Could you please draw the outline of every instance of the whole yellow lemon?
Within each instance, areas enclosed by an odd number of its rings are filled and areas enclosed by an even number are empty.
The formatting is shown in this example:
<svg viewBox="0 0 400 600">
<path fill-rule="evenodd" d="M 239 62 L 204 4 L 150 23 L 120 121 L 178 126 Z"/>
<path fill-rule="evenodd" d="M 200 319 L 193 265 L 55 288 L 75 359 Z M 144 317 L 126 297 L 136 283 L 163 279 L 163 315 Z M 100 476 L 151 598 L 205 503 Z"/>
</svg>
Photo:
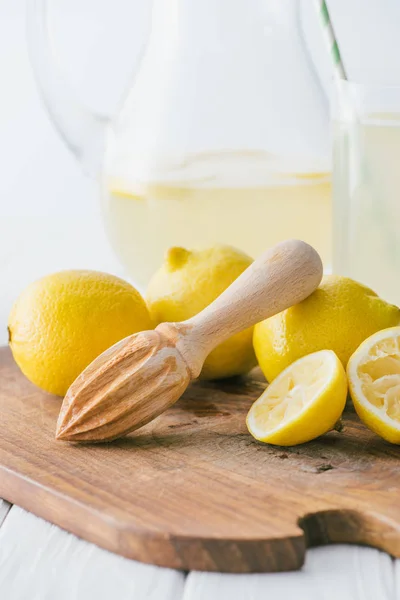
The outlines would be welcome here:
<svg viewBox="0 0 400 600">
<path fill-rule="evenodd" d="M 121 339 L 138 331 L 154 328 L 144 300 L 136 289 L 120 278 L 104 273 L 85 270 L 70 270 L 49 275 L 29 285 L 18 298 L 11 311 L 8 324 L 10 345 L 15 361 L 29 380 L 47 392 L 63 396 L 71 384 L 83 369 L 102 352 Z"/>
<path fill-rule="evenodd" d="M 156 323 L 167 321 L 177 322 L 185 320 L 197 314 L 214 300 L 252 263 L 252 258 L 231 246 L 219 245 L 200 251 L 191 251 L 177 247 L 170 248 L 166 254 L 164 263 L 151 279 L 147 291 L 147 301 L 151 316 Z M 204 379 L 224 378 L 245 373 L 255 366 L 256 360 L 252 344 L 253 328 L 249 328 L 225 341 L 212 351 L 206 360 L 200 376 Z"/>
<path fill-rule="evenodd" d="M 394 326 L 400 323 L 400 309 L 382 300 L 369 288 L 347 277 L 332 275 L 325 277 L 317 290 L 302 302 L 256 325 L 253 339 L 255 352 L 261 368 L 267 380 L 271 381 L 288 366 L 301 357 L 320 350 L 333 350 L 345 367 L 351 355 L 364 340 L 372 334 L 382 329 Z"/>
</svg>

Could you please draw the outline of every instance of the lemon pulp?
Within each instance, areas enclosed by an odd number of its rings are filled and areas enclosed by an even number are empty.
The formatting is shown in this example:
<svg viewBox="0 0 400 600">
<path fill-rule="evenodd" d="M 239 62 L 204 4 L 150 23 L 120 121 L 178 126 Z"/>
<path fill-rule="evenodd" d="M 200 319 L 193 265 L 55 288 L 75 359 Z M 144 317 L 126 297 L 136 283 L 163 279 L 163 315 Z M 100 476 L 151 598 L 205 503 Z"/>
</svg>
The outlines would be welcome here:
<svg viewBox="0 0 400 600">
<path fill-rule="evenodd" d="M 348 374 L 351 394 L 357 413 L 367 426 L 387 440 L 396 443 L 400 443 L 400 327 L 395 327 L 378 332 L 367 339 L 356 351 L 350 359 L 348 366 Z"/>
<path fill-rule="evenodd" d="M 333 428 L 336 422 L 340 417 L 346 401 L 347 387 L 346 377 L 343 366 L 334 352 L 327 350 L 322 350 L 299 359 L 283 371 L 270 385 L 250 409 L 247 419 L 247 423 L 250 433 L 258 440 L 279 445 L 294 445 L 312 440 Z"/>
</svg>

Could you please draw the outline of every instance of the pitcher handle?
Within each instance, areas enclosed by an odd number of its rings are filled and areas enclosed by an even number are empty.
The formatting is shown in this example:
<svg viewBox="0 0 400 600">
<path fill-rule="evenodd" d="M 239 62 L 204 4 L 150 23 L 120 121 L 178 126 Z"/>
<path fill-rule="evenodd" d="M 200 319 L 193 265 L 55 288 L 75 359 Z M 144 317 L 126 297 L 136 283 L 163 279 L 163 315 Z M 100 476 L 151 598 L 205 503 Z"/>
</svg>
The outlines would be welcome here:
<svg viewBox="0 0 400 600">
<path fill-rule="evenodd" d="M 27 37 L 28 47 L 31 63 L 40 93 L 52 121 L 67 146 L 81 164 L 86 174 L 95 177 L 99 174 L 104 149 L 106 128 L 112 117 L 93 112 L 78 99 L 69 83 L 65 80 L 60 72 L 52 51 L 49 37 L 47 20 L 48 14 L 47 8 L 49 0 L 27 0 Z"/>
</svg>

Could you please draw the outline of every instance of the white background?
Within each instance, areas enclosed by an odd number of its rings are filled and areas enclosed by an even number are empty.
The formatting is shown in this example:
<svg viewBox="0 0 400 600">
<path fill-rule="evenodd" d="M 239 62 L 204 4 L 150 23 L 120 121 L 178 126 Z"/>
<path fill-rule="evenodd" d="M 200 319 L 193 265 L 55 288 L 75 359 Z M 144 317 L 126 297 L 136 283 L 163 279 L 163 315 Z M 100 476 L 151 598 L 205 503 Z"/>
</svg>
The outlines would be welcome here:
<svg viewBox="0 0 400 600">
<path fill-rule="evenodd" d="M 65 268 L 95 268 L 123 274 L 110 249 L 102 229 L 96 183 L 85 176 L 54 130 L 40 101 L 28 59 L 25 37 L 25 0 L 0 0 L 0 305 L 0 342 L 6 342 L 5 325 L 11 302 L 27 283 L 48 272 Z M 150 0 L 52 0 L 51 21 L 54 48 L 58 54 L 61 67 L 84 102 L 101 111 L 113 112 L 129 78 L 149 28 Z M 396 0 L 330 0 L 329 5 L 350 77 L 362 81 L 400 83 L 400 3 Z M 326 53 L 311 0 L 303 0 L 306 24 L 311 46 L 323 79 L 328 82 L 331 74 L 329 58 Z"/>
</svg>

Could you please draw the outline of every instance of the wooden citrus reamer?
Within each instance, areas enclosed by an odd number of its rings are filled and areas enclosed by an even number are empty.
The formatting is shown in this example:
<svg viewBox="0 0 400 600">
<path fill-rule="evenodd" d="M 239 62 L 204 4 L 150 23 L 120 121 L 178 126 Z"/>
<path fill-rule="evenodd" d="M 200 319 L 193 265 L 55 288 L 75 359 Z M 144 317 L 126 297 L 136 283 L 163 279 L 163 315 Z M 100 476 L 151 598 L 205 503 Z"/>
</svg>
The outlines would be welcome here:
<svg viewBox="0 0 400 600">
<path fill-rule="evenodd" d="M 313 248 L 304 242 L 296 240 L 288 240 L 277 245 L 258 258 L 211 304 L 191 319 L 178 323 L 162 323 L 154 330 L 137 333 L 122 340 L 96 358 L 78 377 L 68 390 L 62 405 L 57 425 L 56 438 L 63 440 L 93 442 L 111 440 L 124 435 L 144 425 L 163 412 L 180 398 L 191 380 L 198 377 L 207 356 L 216 346 L 231 336 L 301 301 L 311 294 L 319 284 L 322 276 L 322 265 L 320 257 Z"/>
</svg>

